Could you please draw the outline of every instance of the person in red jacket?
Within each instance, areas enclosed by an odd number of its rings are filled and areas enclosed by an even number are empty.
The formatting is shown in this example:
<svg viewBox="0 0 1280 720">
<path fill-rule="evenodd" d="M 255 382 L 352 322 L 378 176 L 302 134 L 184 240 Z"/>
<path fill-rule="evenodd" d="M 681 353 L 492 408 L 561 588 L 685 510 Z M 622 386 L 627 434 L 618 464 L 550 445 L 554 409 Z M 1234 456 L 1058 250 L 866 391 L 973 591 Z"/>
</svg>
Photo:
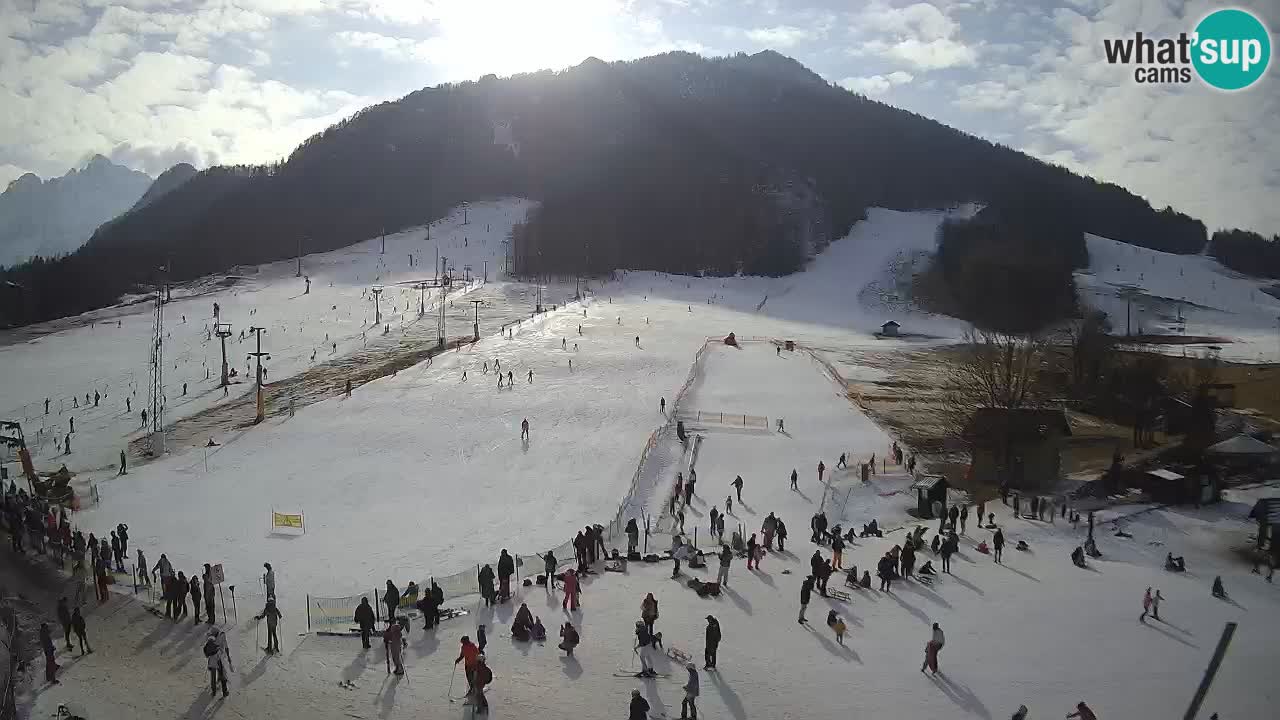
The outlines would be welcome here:
<svg viewBox="0 0 1280 720">
<path fill-rule="evenodd" d="M 463 662 L 464 666 L 464 671 L 468 685 L 468 696 L 474 691 L 474 673 L 477 661 L 480 654 L 479 648 L 470 640 L 469 636 L 462 636 L 460 643 L 461 647 L 459 656 L 455 661 L 455 665 L 459 662 Z"/>
<path fill-rule="evenodd" d="M 565 572 L 563 581 L 564 597 L 562 604 L 562 609 L 567 609 L 575 612 L 579 606 L 579 584 L 577 576 L 573 569 L 569 569 Z"/>
</svg>

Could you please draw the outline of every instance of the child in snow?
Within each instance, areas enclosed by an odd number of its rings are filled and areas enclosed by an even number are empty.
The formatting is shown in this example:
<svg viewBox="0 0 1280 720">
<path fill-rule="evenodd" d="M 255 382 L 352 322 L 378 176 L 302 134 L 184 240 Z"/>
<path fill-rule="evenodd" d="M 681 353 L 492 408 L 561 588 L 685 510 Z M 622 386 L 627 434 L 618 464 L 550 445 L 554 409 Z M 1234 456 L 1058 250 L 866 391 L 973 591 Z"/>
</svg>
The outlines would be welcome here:
<svg viewBox="0 0 1280 720">
<path fill-rule="evenodd" d="M 568 656 L 572 656 L 574 648 L 580 643 L 580 637 L 578 632 L 571 622 L 565 622 L 560 629 L 560 634 L 562 641 L 558 646 L 561 650 L 565 651 Z"/>
<path fill-rule="evenodd" d="M 843 646 L 843 640 L 847 627 L 844 621 L 838 616 L 834 610 L 830 610 L 828 615 L 827 624 L 835 633 L 838 643 Z"/>
</svg>

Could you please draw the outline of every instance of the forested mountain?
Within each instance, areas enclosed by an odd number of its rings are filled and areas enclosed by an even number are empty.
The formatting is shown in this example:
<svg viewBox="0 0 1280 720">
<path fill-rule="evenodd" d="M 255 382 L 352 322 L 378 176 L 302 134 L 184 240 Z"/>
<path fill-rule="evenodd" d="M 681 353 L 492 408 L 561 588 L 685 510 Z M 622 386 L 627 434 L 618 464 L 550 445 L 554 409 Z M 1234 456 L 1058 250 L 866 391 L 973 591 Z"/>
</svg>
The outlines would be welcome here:
<svg viewBox="0 0 1280 720">
<path fill-rule="evenodd" d="M 143 195 L 151 181 L 148 175 L 113 163 L 97 154 L 83 168 L 73 169 L 63 176 L 45 181 L 30 172 L 12 182 L 0 196 L 0 266 L 15 265 L 35 256 L 51 257 L 74 251 L 86 242 L 98 226 L 128 209 Z"/>
<path fill-rule="evenodd" d="M 160 174 L 130 210 L 137 210 L 148 205 L 157 199 L 177 188 L 197 174 L 197 169 L 188 163 L 179 163 Z"/>
<path fill-rule="evenodd" d="M 302 143 L 286 160 L 269 166 L 207 169 L 171 191 L 100 229 L 86 246 L 69 258 L 31 264 L 0 276 L 24 287 L 25 321 L 55 317 L 110 303 L 122 292 L 156 280 L 156 268 L 171 259 L 172 278 L 181 280 L 239 265 L 289 257 L 303 238 L 308 252 L 337 248 L 364 238 L 428 221 L 461 201 L 514 193 L 539 200 L 542 208 L 516 231 L 516 272 L 603 272 L 620 267 L 680 272 L 786 274 L 845 231 L 872 205 L 909 210 L 976 200 L 997 208 L 1043 207 L 1046 218 L 1070 216 L 1078 229 L 1175 253 L 1199 252 L 1207 242 L 1203 224 L 1171 210 L 1155 211 L 1140 197 L 831 85 L 795 61 L 772 52 L 713 59 L 676 52 L 621 64 L 591 60 L 561 73 L 544 72 L 429 88 L 362 111 Z M 1034 214 L 1023 222 L 1025 242 L 1055 242 Z"/>
</svg>

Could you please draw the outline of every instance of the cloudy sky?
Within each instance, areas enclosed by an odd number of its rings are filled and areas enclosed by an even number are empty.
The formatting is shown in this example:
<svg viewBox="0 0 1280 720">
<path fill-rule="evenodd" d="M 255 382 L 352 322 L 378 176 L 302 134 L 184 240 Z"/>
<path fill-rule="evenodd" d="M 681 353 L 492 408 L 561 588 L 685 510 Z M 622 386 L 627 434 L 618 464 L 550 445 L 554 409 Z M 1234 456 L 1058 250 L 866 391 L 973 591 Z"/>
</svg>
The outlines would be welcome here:
<svg viewBox="0 0 1280 720">
<path fill-rule="evenodd" d="M 96 152 L 155 175 L 174 163 L 263 163 L 286 155 L 300 140 L 364 106 L 440 82 L 574 65 L 589 55 L 616 61 L 678 48 L 717 55 L 771 48 L 794 57 L 833 83 L 1132 189 L 1159 206 L 1171 204 L 1216 226 L 1238 226 L 1280 234 L 1280 74 L 1274 71 L 1248 91 L 1225 95 L 1199 84 L 1151 87 L 1134 84 L 1131 70 L 1104 63 L 1103 38 L 1188 33 L 1206 12 L 1225 5 L 1249 8 L 1265 20 L 1279 46 L 1280 3 L 1275 0 L 746 0 L 0 0 L 0 187 L 25 172 L 57 176 Z"/>
</svg>

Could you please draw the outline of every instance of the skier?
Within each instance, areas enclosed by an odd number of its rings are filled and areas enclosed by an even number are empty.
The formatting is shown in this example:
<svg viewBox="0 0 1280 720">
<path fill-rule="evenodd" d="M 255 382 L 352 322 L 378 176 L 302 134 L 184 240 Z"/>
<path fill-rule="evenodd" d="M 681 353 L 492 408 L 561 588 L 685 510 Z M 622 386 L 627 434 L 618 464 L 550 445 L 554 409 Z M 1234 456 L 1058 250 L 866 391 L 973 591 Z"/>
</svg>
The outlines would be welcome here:
<svg viewBox="0 0 1280 720">
<path fill-rule="evenodd" d="M 387 607 L 388 613 L 388 622 L 394 622 L 396 615 L 396 611 L 399 605 L 400 595 L 399 590 L 389 578 L 386 582 L 385 591 L 382 601 Z"/>
<path fill-rule="evenodd" d="M 1002 563 L 1002 554 L 1005 543 L 1005 539 L 1001 528 L 997 528 L 993 538 L 993 554 L 995 563 Z"/>
<path fill-rule="evenodd" d="M 790 476 L 790 489 L 798 492 L 798 475 L 797 471 L 794 467 Z"/>
<path fill-rule="evenodd" d="M 404 675 L 402 652 L 407 641 L 403 637 L 403 626 L 393 618 L 388 623 L 383 635 L 384 649 L 393 666 L 395 675 Z"/>
<path fill-rule="evenodd" d="M 642 620 L 635 623 L 635 635 L 636 639 L 633 651 L 639 656 L 642 669 L 636 676 L 643 678 L 655 677 L 656 673 L 653 669 L 649 653 L 653 638 L 650 630 Z"/>
<path fill-rule="evenodd" d="M 716 670 L 718 646 L 721 640 L 722 633 L 718 621 L 713 615 L 706 616 L 707 624 L 705 632 L 704 669 L 711 670 Z"/>
<path fill-rule="evenodd" d="M 360 604 L 355 612 L 353 620 L 359 628 L 363 648 L 367 650 L 371 648 L 370 637 L 375 625 L 375 614 L 367 597 L 362 597 Z"/>
<path fill-rule="evenodd" d="M 742 491 L 744 484 L 743 478 L 739 475 L 730 483 L 735 489 L 738 502 L 742 504 Z"/>
<path fill-rule="evenodd" d="M 514 572 L 514 561 L 505 548 L 500 553 L 497 570 L 500 583 L 499 597 L 501 602 L 505 602 L 510 596 L 510 579 Z"/>
<path fill-rule="evenodd" d="M 945 637 L 943 632 L 938 623 L 933 623 L 932 628 L 932 635 L 926 646 L 926 656 L 921 668 L 921 672 L 925 671 L 926 667 L 935 674 L 939 673 L 938 664 L 938 655 L 945 643 Z"/>
<path fill-rule="evenodd" d="M 87 630 L 85 622 L 79 605 L 72 611 L 71 622 L 71 627 L 77 638 L 80 649 L 81 655 L 93 653 L 92 648 L 87 639 Z"/>
<path fill-rule="evenodd" d="M 629 706 L 629 716 L 628 720 L 647 720 L 650 707 L 649 703 L 642 697 L 639 689 L 633 689 Z"/>
<path fill-rule="evenodd" d="M 266 650 L 267 654 L 279 653 L 280 649 L 277 628 L 278 623 L 282 618 L 282 614 L 276 605 L 275 598 L 268 598 L 262 612 L 254 617 L 255 620 L 261 620 L 265 618 L 267 623 L 267 645 Z M 398 627 L 393 615 L 390 625 Z"/>
<path fill-rule="evenodd" d="M 206 658 L 210 679 L 210 687 L 211 695 L 216 695 L 218 686 L 220 683 L 224 698 L 229 695 L 227 683 L 227 670 L 230 666 L 229 650 L 225 636 L 215 627 L 210 633 L 203 648 L 203 653 Z M 223 667 L 222 659 L 225 654 L 228 668 Z"/>
<path fill-rule="evenodd" d="M 681 704 L 681 720 L 697 720 L 697 715 L 696 700 L 699 694 L 699 679 L 697 673 L 696 666 L 691 662 L 687 662 L 686 667 L 688 674 L 688 680 L 682 689 L 686 692 Z"/>
<path fill-rule="evenodd" d="M 813 575 L 808 575 L 802 583 L 800 590 L 800 608 L 798 618 L 798 624 L 806 624 L 805 612 L 810 601 L 815 579 Z"/>
<path fill-rule="evenodd" d="M 480 652 L 477 646 L 471 642 L 470 638 L 464 635 L 460 641 L 460 654 L 455 660 L 455 665 L 462 661 L 464 668 L 464 672 L 468 686 L 467 695 L 470 696 L 474 690 L 474 672 L 476 668 Z"/>
</svg>

